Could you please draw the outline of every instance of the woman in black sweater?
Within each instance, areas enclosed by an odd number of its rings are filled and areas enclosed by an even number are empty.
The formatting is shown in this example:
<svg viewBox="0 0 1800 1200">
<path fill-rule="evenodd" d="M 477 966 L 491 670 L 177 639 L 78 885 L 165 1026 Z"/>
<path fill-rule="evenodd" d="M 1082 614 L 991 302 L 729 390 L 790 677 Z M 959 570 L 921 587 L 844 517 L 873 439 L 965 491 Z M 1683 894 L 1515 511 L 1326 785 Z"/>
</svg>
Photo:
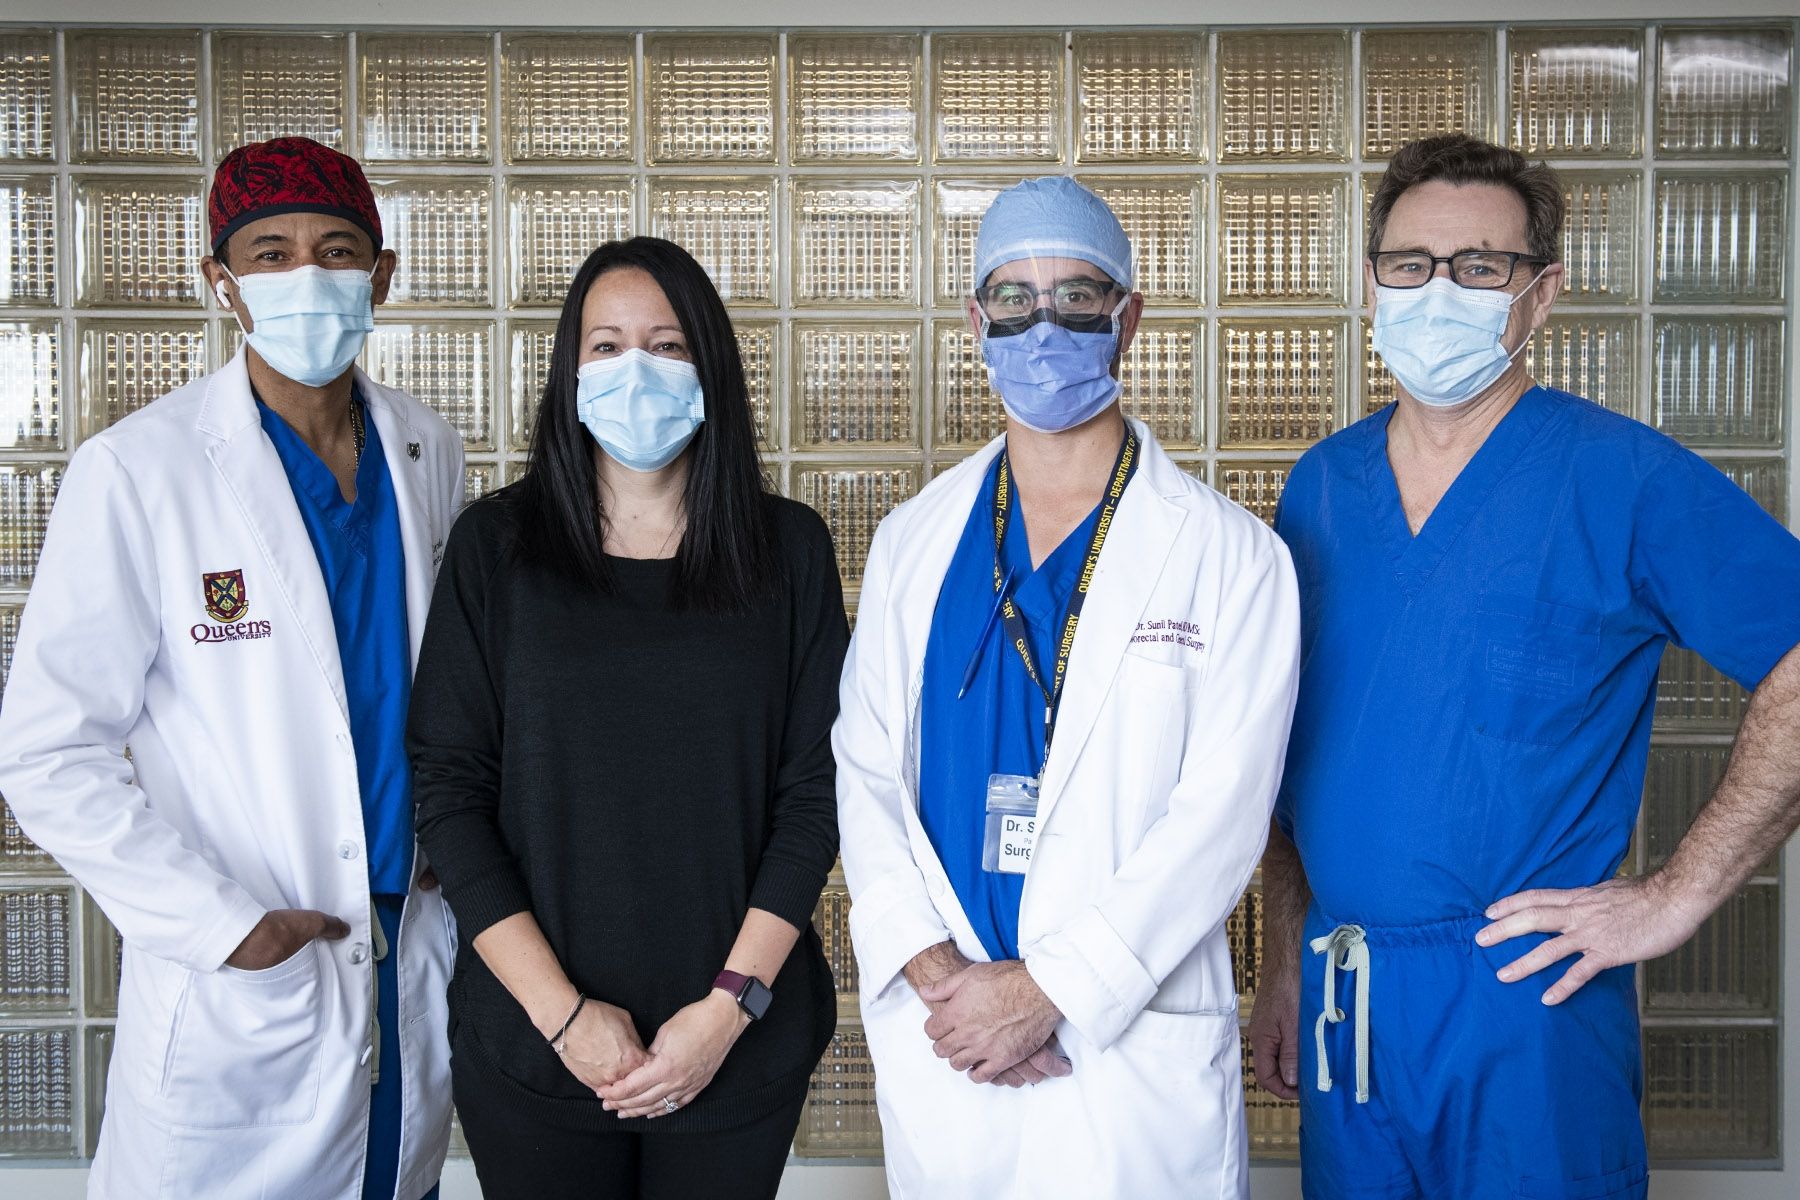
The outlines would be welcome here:
<svg viewBox="0 0 1800 1200">
<path fill-rule="evenodd" d="M 834 1030 L 833 984 L 810 918 L 837 848 L 830 734 L 847 631 L 830 535 L 815 513 L 764 491 L 740 358 L 725 308 L 703 269 L 681 248 L 656 238 L 603 245 L 579 269 L 564 305 L 526 477 L 462 514 L 447 545 L 414 682 L 409 733 L 421 843 L 458 921 L 460 944 L 450 993 L 453 1089 L 485 1197 L 774 1197 L 813 1068 Z"/>
</svg>

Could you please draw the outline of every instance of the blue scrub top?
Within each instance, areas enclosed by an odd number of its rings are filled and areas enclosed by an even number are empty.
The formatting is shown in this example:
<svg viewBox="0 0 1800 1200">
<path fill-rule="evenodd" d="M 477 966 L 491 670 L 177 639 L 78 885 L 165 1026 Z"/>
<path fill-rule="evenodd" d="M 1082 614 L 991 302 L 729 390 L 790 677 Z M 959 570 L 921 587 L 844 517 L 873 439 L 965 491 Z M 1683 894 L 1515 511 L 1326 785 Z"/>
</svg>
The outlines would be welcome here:
<svg viewBox="0 0 1800 1200">
<path fill-rule="evenodd" d="M 1658 667 L 1667 641 L 1690 648 L 1750 689 L 1800 640 L 1800 542 L 1720 472 L 1664 435 L 1574 396 L 1539 387 L 1525 394 L 1469 462 L 1416 537 L 1410 534 L 1386 450 L 1391 407 L 1318 445 L 1295 465 L 1280 506 L 1276 527 L 1294 555 L 1302 603 L 1302 674 L 1278 817 L 1298 845 L 1316 902 L 1333 920 L 1398 926 L 1467 916 L 1520 889 L 1589 886 L 1613 875 L 1627 850 L 1643 787 Z"/>
<path fill-rule="evenodd" d="M 1045 712 L 1044 697 L 996 619 L 980 649 L 978 670 L 966 696 L 958 698 L 964 676 L 994 605 L 994 498 L 1000 461 L 997 457 L 971 512 L 940 591 L 927 644 L 921 701 L 920 818 L 960 903 L 991 960 L 1018 959 L 1018 920 L 1024 876 L 982 870 L 982 858 L 988 777 L 996 772 L 1036 777 L 1043 765 Z M 1101 511 L 1100 504 L 1034 572 L 1015 487 L 1001 556 L 1002 574 L 1016 570 L 1012 595 L 1022 615 L 1035 659 L 1047 669 Z"/>
<path fill-rule="evenodd" d="M 410 693 L 411 657 L 405 593 L 404 556 L 396 498 L 377 428 L 364 406 L 366 438 L 356 476 L 357 498 L 347 504 L 331 471 L 290 426 L 258 399 L 259 417 L 283 464 L 315 553 L 330 602 L 342 666 L 363 810 L 370 888 L 376 894 L 405 895 L 409 889 L 414 847 L 411 777 L 403 740 Z"/>
</svg>

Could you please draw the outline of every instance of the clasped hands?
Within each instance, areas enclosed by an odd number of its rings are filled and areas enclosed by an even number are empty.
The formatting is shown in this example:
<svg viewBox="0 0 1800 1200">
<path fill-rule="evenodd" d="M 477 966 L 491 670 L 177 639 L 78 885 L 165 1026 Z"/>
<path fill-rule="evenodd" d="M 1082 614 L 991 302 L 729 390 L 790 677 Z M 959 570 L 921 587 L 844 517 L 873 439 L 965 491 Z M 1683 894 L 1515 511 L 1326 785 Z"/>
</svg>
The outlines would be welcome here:
<svg viewBox="0 0 1800 1200">
<path fill-rule="evenodd" d="M 1062 1014 L 1033 980 L 1022 961 L 972 963 L 947 941 L 922 952 L 909 962 L 904 973 L 932 1014 L 923 1026 L 938 1055 L 974 1082 L 1018 1087 L 1072 1074 L 1072 1066 L 1053 1036 Z"/>
<path fill-rule="evenodd" d="M 602 1107 L 624 1118 L 664 1116 L 689 1104 L 710 1082 L 749 1021 L 731 997 L 716 989 L 701 1000 L 682 1008 L 667 1020 L 648 1047 L 643 1046 L 629 1015 L 616 1006 L 589 999 L 565 1034 L 562 1060 L 569 1071 L 604 1102 Z M 667 1100 L 675 1101 L 676 1109 L 668 1109 Z"/>
</svg>

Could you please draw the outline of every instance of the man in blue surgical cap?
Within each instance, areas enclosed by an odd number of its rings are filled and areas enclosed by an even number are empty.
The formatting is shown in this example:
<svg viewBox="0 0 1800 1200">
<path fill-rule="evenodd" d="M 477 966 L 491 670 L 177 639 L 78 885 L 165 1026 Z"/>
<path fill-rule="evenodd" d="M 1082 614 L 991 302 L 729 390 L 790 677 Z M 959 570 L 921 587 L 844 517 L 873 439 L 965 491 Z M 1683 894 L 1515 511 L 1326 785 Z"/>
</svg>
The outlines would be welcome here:
<svg viewBox="0 0 1800 1200">
<path fill-rule="evenodd" d="M 887 517 L 871 547 L 834 735 L 843 857 L 891 1189 L 895 1195 L 980 1198 L 1244 1196 L 1247 1176 L 1236 1000 L 1224 926 L 1263 849 L 1296 693 L 1299 624 L 1295 579 L 1285 548 L 1262 524 L 1174 465 L 1146 426 L 1120 413 L 1120 368 L 1141 316 L 1128 237 L 1104 201 L 1071 179 L 1028 180 L 999 195 L 980 226 L 969 316 L 1006 414 L 1005 434 Z"/>
</svg>

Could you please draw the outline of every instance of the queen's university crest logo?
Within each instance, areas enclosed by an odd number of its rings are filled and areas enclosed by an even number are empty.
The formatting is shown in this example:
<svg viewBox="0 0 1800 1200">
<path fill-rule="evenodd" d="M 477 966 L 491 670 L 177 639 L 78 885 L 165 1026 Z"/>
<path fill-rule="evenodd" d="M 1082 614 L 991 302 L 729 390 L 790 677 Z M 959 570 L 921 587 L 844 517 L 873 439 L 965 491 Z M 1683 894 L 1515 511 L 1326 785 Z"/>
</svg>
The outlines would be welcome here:
<svg viewBox="0 0 1800 1200">
<path fill-rule="evenodd" d="M 205 605 L 208 616 L 224 625 L 234 623 L 244 616 L 248 608 L 248 598 L 242 569 L 203 574 Z"/>
</svg>

